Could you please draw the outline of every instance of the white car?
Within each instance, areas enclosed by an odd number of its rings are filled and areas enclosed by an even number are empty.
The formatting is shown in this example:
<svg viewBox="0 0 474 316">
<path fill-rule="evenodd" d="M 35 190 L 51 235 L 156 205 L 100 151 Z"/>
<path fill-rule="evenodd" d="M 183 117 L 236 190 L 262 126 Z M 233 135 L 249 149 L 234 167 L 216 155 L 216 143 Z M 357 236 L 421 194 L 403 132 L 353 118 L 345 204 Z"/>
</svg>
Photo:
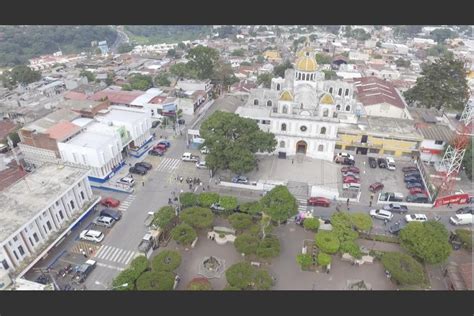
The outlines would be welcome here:
<svg viewBox="0 0 474 316">
<path fill-rule="evenodd" d="M 201 153 L 204 154 L 208 154 L 209 153 L 209 149 L 205 146 L 203 146 L 200 150 Z"/>
<path fill-rule="evenodd" d="M 387 165 L 387 169 L 390 170 L 396 170 L 395 161 L 392 157 L 386 157 Z"/>
<path fill-rule="evenodd" d="M 373 218 L 389 221 L 393 218 L 393 214 L 389 211 L 384 210 L 380 209 L 374 209 L 370 210 L 370 216 Z"/>
<path fill-rule="evenodd" d="M 424 214 L 410 214 L 405 216 L 405 220 L 408 222 L 424 222 L 428 220 L 427 216 Z"/>
<path fill-rule="evenodd" d="M 199 157 L 192 154 L 188 152 L 187 152 L 183 153 L 183 154 L 181 158 L 183 161 L 194 162 L 195 162 L 199 161 Z"/>
<path fill-rule="evenodd" d="M 130 186 L 134 186 L 135 181 L 134 180 L 131 176 L 126 176 L 122 178 L 117 182 L 124 184 L 126 184 Z"/>
<path fill-rule="evenodd" d="M 335 156 L 338 158 L 342 158 L 346 157 L 352 160 L 354 160 L 354 156 L 350 154 L 342 152 L 340 153 L 339 153 Z"/>
<path fill-rule="evenodd" d="M 203 160 L 199 160 L 201 161 L 196 162 L 196 167 L 199 169 L 207 169 L 206 162 Z"/>
<path fill-rule="evenodd" d="M 104 238 L 105 237 L 103 233 L 99 231 L 91 230 L 83 230 L 80 235 L 80 239 L 83 240 L 91 241 L 96 243 L 100 243 Z"/>
</svg>

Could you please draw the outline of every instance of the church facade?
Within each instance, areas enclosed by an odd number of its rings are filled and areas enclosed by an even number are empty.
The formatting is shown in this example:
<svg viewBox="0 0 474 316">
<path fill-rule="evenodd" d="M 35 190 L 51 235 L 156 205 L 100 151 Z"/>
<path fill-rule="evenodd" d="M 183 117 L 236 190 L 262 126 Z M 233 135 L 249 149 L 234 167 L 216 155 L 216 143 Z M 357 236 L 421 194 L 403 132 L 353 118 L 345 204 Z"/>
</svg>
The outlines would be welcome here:
<svg viewBox="0 0 474 316">
<path fill-rule="evenodd" d="M 236 113 L 244 117 L 255 119 L 262 130 L 272 132 L 277 140 L 277 146 L 274 153 L 283 156 L 292 156 L 299 154 L 314 158 L 332 161 L 337 138 L 338 127 L 341 123 L 355 117 L 354 113 L 357 103 L 354 97 L 354 86 L 350 83 L 338 80 L 325 80 L 323 72 L 318 70 L 318 66 L 312 49 L 307 44 L 299 54 L 293 69 L 286 69 L 285 78 L 273 78 L 270 89 L 263 88 L 251 89 L 247 104 L 236 109 Z"/>
</svg>

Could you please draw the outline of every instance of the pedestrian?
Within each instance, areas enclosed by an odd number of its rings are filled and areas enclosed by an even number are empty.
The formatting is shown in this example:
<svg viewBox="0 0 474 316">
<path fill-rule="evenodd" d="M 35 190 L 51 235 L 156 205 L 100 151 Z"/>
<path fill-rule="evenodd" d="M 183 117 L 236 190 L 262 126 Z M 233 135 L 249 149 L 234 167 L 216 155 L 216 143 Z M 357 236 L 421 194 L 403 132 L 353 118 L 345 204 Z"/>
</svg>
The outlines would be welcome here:
<svg viewBox="0 0 474 316">
<path fill-rule="evenodd" d="M 348 207 L 349 205 L 350 199 L 348 198 L 346 202 L 347 204 Z"/>
<path fill-rule="evenodd" d="M 294 159 L 292 159 L 292 164 L 294 164 Z"/>
<path fill-rule="evenodd" d="M 80 249 L 80 253 L 83 254 L 84 252 L 84 251 L 81 247 Z"/>
<path fill-rule="evenodd" d="M 191 183 L 189 183 L 189 189 L 192 190 L 193 186 L 193 184 Z"/>
<path fill-rule="evenodd" d="M 144 186 L 144 181 L 142 181 L 142 186 Z"/>
<path fill-rule="evenodd" d="M 89 251 L 89 253 L 92 254 L 93 252 L 93 250 L 90 246 Z"/>
<path fill-rule="evenodd" d="M 451 203 L 449 201 L 447 206 L 449 207 L 447 208 L 451 208 Z"/>
<path fill-rule="evenodd" d="M 182 183 L 184 179 L 183 180 L 183 176 L 182 178 L 181 176 L 179 180 L 181 184 Z"/>
<path fill-rule="evenodd" d="M 215 181 L 215 185 L 219 184 L 218 183 L 218 179 L 216 177 Z"/>
<path fill-rule="evenodd" d="M 373 206 L 372 205 L 372 201 L 373 200 L 369 201 L 369 207 Z"/>
<path fill-rule="evenodd" d="M 374 196 L 374 194 L 371 194 L 371 198 L 370 196 L 371 200 L 373 200 Z"/>
</svg>

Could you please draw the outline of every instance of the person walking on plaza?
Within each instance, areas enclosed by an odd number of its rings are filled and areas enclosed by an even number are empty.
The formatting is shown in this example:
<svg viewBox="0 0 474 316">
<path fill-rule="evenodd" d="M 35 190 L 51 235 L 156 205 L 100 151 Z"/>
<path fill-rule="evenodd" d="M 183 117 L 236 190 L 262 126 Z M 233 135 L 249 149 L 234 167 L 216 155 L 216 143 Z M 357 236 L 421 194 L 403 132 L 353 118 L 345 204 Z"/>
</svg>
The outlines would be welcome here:
<svg viewBox="0 0 474 316">
<path fill-rule="evenodd" d="M 370 200 L 369 203 L 369 207 L 372 207 L 372 200 Z"/>
<path fill-rule="evenodd" d="M 346 202 L 347 204 L 348 207 L 349 205 L 350 199 L 348 198 Z"/>
</svg>

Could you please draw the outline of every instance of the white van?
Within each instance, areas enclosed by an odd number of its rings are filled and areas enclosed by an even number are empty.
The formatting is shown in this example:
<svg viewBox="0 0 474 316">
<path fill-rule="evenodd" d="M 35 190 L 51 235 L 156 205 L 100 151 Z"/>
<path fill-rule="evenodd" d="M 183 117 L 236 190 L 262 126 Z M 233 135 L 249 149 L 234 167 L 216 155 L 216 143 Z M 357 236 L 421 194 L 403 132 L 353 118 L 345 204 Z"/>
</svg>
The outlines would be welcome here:
<svg viewBox="0 0 474 316">
<path fill-rule="evenodd" d="M 346 183 L 344 184 L 343 185 L 343 189 L 354 190 L 360 190 L 361 186 L 360 183 Z"/>
<path fill-rule="evenodd" d="M 465 225 L 472 224 L 473 222 L 473 214 L 457 214 L 451 217 L 450 218 L 450 222 L 454 225 Z"/>
<path fill-rule="evenodd" d="M 197 162 L 199 159 L 199 157 L 192 154 L 188 152 L 184 152 L 186 153 L 183 153 L 181 159 L 184 161 L 193 162 Z"/>
</svg>

